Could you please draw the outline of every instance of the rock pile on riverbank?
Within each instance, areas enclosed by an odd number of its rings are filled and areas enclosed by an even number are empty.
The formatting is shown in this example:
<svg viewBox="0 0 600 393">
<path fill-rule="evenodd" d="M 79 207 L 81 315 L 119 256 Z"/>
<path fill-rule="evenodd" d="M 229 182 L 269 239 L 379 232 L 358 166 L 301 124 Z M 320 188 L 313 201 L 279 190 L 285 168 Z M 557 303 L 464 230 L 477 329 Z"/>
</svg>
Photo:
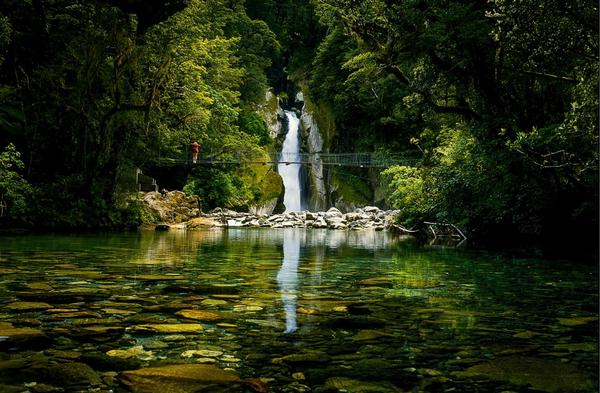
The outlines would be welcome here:
<svg viewBox="0 0 600 393">
<path fill-rule="evenodd" d="M 192 229 L 213 227 L 314 228 L 345 230 L 371 229 L 376 230 L 394 230 L 399 228 L 394 223 L 394 216 L 399 210 L 383 210 L 374 206 L 369 206 L 358 208 L 351 212 L 343 213 L 338 209 L 333 207 L 326 211 L 317 212 L 303 211 L 269 215 L 235 211 L 223 208 L 216 208 L 206 213 L 201 212 L 197 196 L 188 196 L 180 191 L 173 191 L 164 193 L 152 192 L 144 193 L 141 197 L 145 211 L 152 217 L 152 221 L 159 224 L 145 224 L 142 228 L 163 230 L 174 229 Z"/>
<path fill-rule="evenodd" d="M 256 227 L 279 228 L 321 228 L 342 230 L 351 229 L 369 229 L 380 230 L 389 229 L 393 224 L 393 216 L 399 211 L 389 210 L 385 211 L 373 206 L 356 209 L 352 212 L 344 213 L 334 207 L 325 212 L 311 212 L 307 211 L 268 215 L 259 215 L 232 211 L 227 209 L 217 208 L 208 213 L 200 214 L 201 220 L 192 220 L 190 227 L 194 227 L 194 223 L 204 222 L 205 226 L 228 227 Z"/>
<path fill-rule="evenodd" d="M 200 212 L 197 196 L 189 196 L 180 191 L 171 191 L 163 193 L 155 192 L 150 192 L 143 194 L 142 199 L 145 209 L 153 218 L 155 222 L 172 223 L 181 223 L 198 216 Z"/>
</svg>

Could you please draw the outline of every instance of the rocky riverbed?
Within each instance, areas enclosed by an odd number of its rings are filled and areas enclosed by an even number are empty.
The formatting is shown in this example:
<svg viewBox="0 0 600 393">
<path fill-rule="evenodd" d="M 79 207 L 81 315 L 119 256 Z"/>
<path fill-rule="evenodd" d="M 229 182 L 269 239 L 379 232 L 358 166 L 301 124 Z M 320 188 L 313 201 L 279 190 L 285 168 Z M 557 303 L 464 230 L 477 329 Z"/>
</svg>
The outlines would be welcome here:
<svg viewBox="0 0 600 393">
<path fill-rule="evenodd" d="M 38 393 L 45 392 L 268 392 L 509 392 L 586 393 L 597 392 L 598 343 L 597 270 L 590 266 L 553 264 L 547 261 L 506 259 L 494 255 L 481 257 L 435 249 L 421 250 L 385 232 L 285 229 L 277 230 L 222 230 L 155 232 L 86 236 L 35 236 L 0 239 L 0 392 Z M 287 329 L 293 319 L 294 330 Z"/>
</svg>

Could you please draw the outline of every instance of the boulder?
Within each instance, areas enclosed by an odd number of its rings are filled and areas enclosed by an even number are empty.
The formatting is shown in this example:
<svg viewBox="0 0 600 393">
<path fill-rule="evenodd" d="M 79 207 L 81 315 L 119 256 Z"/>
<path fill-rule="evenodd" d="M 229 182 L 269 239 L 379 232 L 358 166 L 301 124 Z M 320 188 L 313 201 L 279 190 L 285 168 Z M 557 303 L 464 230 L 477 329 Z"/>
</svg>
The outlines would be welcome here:
<svg viewBox="0 0 600 393">
<path fill-rule="evenodd" d="M 335 207 L 331 207 L 326 213 L 326 216 L 329 217 L 340 217 L 343 215 L 341 211 Z"/>
<path fill-rule="evenodd" d="M 319 217 L 314 221 L 312 223 L 312 227 L 317 228 L 327 228 L 328 224 L 327 223 L 323 217 Z"/>
<path fill-rule="evenodd" d="M 204 310 L 199 310 L 187 309 L 185 310 L 181 310 L 176 313 L 176 315 L 181 316 L 185 318 L 203 321 L 214 321 L 226 319 L 226 316 L 220 312 Z"/>
<path fill-rule="evenodd" d="M 26 373 L 31 373 L 31 378 L 40 381 L 44 381 L 54 383 L 58 385 L 67 387 L 88 385 L 96 386 L 101 384 L 101 380 L 98 374 L 88 365 L 84 363 L 74 362 L 67 363 L 62 363 L 39 367 L 30 368 Z"/>
<path fill-rule="evenodd" d="M 308 210 L 305 214 L 305 220 L 308 221 L 313 221 L 317 219 L 318 215 L 318 214 L 312 212 L 308 212 Z"/>
<path fill-rule="evenodd" d="M 179 223 L 187 221 L 199 215 L 200 211 L 198 205 L 198 198 L 195 196 L 188 196 L 184 193 L 180 191 L 172 191 L 163 194 L 156 192 L 150 192 L 142 194 L 142 202 L 146 211 L 152 216 L 155 221 L 166 223 Z"/>
<path fill-rule="evenodd" d="M 187 223 L 187 227 L 190 229 L 194 229 L 208 227 L 216 227 L 220 226 L 220 222 L 214 219 L 215 218 L 205 217 L 199 217 L 191 219 Z"/>
<path fill-rule="evenodd" d="M 0 337 L 5 337 L 9 339 L 16 340 L 24 339 L 33 338 L 44 336 L 43 330 L 25 327 L 21 328 L 14 327 L 11 323 L 5 322 L 0 322 Z"/>
<path fill-rule="evenodd" d="M 573 365 L 554 360 L 523 356 L 506 356 L 470 367 L 464 371 L 454 372 L 455 376 L 461 378 L 469 378 L 481 376 L 494 380 L 507 381 L 516 385 L 530 385 L 533 389 L 552 393 L 557 392 L 574 392 L 592 389 L 592 383 L 584 374 Z"/>
<path fill-rule="evenodd" d="M 166 393 L 170 392 L 189 393 L 204 391 L 210 392 L 235 391 L 240 391 L 244 382 L 234 373 L 220 369 L 214 365 L 206 364 L 180 364 L 157 367 L 152 367 L 129 371 L 122 372 L 120 378 L 121 382 L 129 388 L 133 393 Z"/>
</svg>

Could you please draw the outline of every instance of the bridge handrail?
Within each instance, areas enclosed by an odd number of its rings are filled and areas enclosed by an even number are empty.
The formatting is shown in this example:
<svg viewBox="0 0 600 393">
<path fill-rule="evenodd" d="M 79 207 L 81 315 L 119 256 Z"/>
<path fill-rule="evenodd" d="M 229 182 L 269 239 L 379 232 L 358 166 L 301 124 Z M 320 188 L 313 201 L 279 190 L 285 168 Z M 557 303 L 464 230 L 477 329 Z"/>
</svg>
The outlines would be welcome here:
<svg viewBox="0 0 600 393">
<path fill-rule="evenodd" d="M 261 152 L 249 150 L 243 151 L 220 152 L 215 154 L 210 153 L 206 155 L 198 157 L 197 163 L 202 164 L 233 164 L 237 163 L 256 164 L 313 164 L 362 167 L 388 167 L 396 165 L 413 165 L 420 160 L 414 154 L 396 153 L 374 153 L 368 152 L 346 153 L 336 153 L 324 152 L 310 153 L 306 152 L 296 153 L 292 153 L 272 152 L 267 155 Z M 167 164 L 173 164 L 192 163 L 191 158 L 184 152 L 181 158 L 161 157 L 158 161 Z"/>
</svg>

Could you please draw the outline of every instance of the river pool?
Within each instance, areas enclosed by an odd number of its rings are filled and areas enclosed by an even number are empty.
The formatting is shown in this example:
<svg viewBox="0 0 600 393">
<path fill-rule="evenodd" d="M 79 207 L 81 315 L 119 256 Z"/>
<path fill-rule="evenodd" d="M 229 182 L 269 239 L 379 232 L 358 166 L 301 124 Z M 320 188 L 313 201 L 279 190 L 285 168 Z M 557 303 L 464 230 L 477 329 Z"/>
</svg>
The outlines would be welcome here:
<svg viewBox="0 0 600 393">
<path fill-rule="evenodd" d="M 112 234 L 108 235 L 1 237 L 0 242 L 0 392 L 197 392 L 598 392 L 598 266 L 573 262 L 518 258 L 455 249 L 417 246 L 414 241 L 383 232 L 288 229 L 233 229 L 190 232 Z"/>
</svg>

